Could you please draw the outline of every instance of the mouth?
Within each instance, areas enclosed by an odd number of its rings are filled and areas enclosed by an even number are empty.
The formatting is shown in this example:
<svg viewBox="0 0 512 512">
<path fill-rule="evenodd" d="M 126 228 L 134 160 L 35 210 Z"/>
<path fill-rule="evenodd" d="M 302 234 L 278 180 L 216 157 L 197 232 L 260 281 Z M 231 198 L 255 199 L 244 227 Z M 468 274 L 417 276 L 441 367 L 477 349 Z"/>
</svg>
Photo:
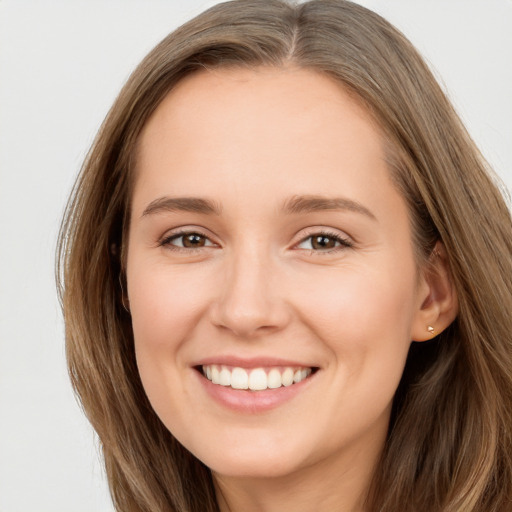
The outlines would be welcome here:
<svg viewBox="0 0 512 512">
<path fill-rule="evenodd" d="M 279 366 L 248 368 L 233 366 L 214 364 L 196 366 L 196 370 L 198 371 L 213 384 L 236 390 L 243 390 L 256 392 L 271 389 L 277 389 L 283 387 L 289 387 L 299 383 L 307 379 L 317 371 L 318 367 L 288 366 Z"/>
</svg>

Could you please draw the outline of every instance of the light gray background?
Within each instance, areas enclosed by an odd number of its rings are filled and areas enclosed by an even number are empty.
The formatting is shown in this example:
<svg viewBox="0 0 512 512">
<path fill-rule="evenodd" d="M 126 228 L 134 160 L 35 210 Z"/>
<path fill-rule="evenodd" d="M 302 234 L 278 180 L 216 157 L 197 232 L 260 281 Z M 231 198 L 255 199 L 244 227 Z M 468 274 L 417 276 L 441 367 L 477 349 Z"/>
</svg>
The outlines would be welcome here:
<svg viewBox="0 0 512 512">
<path fill-rule="evenodd" d="M 98 127 L 123 82 L 140 59 L 173 28 L 214 3 L 197 0 L 52 1 L 0 0 L 0 512 L 104 512 L 112 510 L 93 433 L 72 395 L 65 368 L 62 319 L 56 297 L 53 274 L 55 242 L 61 214 L 73 180 Z M 512 0 L 360 0 L 362 4 L 375 9 L 404 31 L 431 63 L 479 146 L 508 186 L 512 186 Z"/>
</svg>

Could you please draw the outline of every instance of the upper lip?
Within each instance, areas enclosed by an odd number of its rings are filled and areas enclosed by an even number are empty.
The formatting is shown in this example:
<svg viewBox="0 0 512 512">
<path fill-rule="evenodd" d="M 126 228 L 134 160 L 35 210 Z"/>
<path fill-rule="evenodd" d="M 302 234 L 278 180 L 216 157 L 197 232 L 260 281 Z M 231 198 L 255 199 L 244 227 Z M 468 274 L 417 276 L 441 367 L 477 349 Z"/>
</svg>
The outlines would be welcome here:
<svg viewBox="0 0 512 512">
<path fill-rule="evenodd" d="M 282 366 L 285 367 L 296 367 L 313 368 L 316 366 L 300 361 L 268 356 L 264 356 L 247 358 L 231 355 L 215 355 L 217 356 L 207 357 L 202 359 L 193 365 L 194 366 L 221 365 L 245 368 L 272 367 Z"/>
</svg>

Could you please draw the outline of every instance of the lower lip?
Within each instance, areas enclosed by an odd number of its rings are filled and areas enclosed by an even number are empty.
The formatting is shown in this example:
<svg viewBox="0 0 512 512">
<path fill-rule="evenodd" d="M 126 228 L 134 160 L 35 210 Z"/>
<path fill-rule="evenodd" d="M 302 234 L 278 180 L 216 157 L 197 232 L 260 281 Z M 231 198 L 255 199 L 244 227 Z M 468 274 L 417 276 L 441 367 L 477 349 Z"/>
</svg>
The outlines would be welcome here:
<svg viewBox="0 0 512 512">
<path fill-rule="evenodd" d="M 227 408 L 239 412 L 249 414 L 256 414 L 274 409 L 293 399 L 297 395 L 305 391 L 309 386 L 316 373 L 312 374 L 302 381 L 288 386 L 281 386 L 280 388 L 261 390 L 263 391 L 237 390 L 230 387 L 214 384 L 199 372 L 194 370 L 208 395 L 218 403 Z"/>
</svg>

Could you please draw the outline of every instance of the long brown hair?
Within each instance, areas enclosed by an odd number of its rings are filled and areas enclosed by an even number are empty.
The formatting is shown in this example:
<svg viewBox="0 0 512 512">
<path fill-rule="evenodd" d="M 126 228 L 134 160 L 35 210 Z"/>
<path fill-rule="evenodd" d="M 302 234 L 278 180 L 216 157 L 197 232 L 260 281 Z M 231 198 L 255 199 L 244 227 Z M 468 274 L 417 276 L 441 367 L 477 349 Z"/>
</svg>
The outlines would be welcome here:
<svg viewBox="0 0 512 512">
<path fill-rule="evenodd" d="M 210 471 L 177 442 L 156 416 L 146 397 L 136 367 L 130 316 L 123 306 L 123 259 L 130 205 L 131 183 L 138 137 L 149 116 L 178 81 L 195 70 L 227 66 L 281 66 L 291 64 L 330 75 L 358 98 L 379 123 L 385 138 L 391 175 L 409 205 L 418 260 L 425 263 L 437 239 L 444 243 L 460 308 L 456 321 L 432 342 L 412 345 L 403 376 L 395 397 L 388 439 L 368 497 L 368 512 L 502 512 L 512 510 L 512 225 L 510 212 L 493 176 L 427 66 L 405 37 L 379 16 L 365 8 L 344 0 L 316 0 L 295 6 L 280 0 L 240 0 L 215 6 L 169 35 L 145 58 L 127 82 L 105 120 L 81 170 L 68 205 L 60 236 L 58 278 L 66 325 L 66 349 L 72 384 L 101 442 L 111 493 L 117 510 L 125 512 L 212 512 L 218 510 Z"/>
</svg>

